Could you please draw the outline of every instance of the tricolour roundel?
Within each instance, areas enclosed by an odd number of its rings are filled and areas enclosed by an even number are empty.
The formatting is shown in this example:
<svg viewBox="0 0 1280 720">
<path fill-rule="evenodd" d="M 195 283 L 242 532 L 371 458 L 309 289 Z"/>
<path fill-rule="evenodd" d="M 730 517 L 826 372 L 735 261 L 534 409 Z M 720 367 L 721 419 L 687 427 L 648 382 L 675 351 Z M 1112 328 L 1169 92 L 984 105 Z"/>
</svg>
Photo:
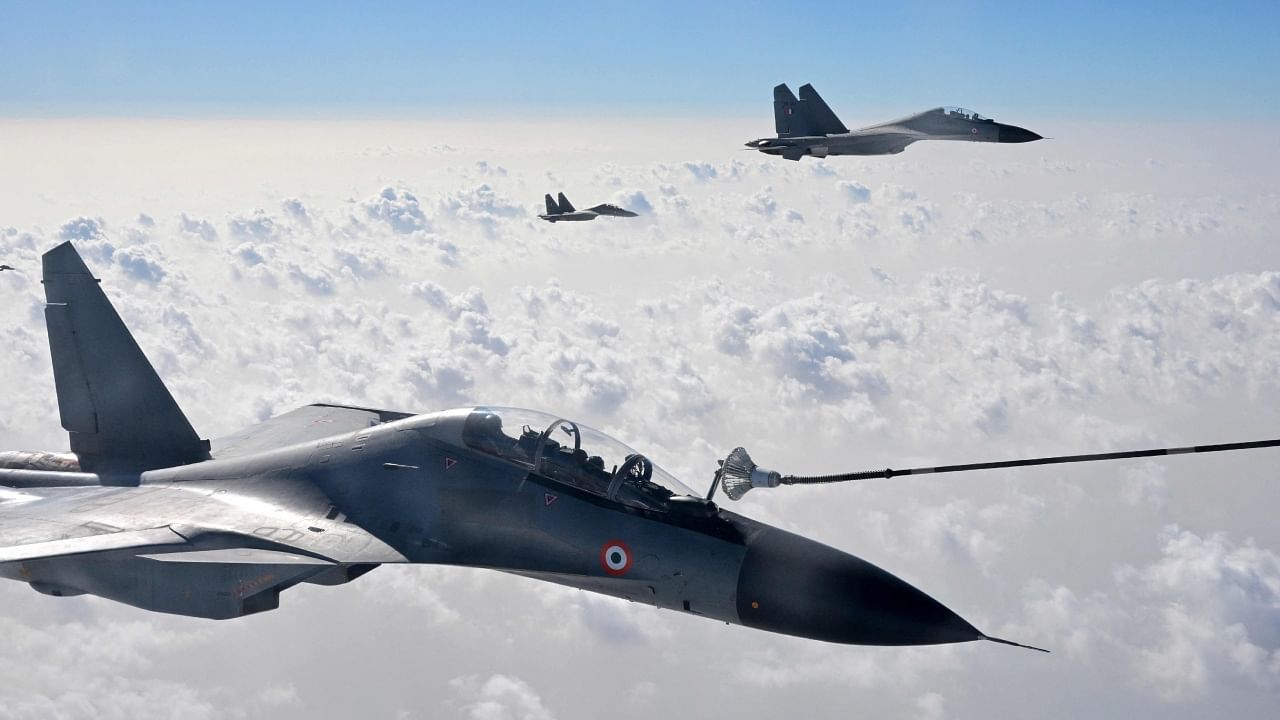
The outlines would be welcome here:
<svg viewBox="0 0 1280 720">
<path fill-rule="evenodd" d="M 606 573 L 613 576 L 622 576 L 631 568 L 633 558 L 630 548 L 620 540 L 612 540 L 605 543 L 601 550 L 600 557 L 601 565 Z"/>
</svg>

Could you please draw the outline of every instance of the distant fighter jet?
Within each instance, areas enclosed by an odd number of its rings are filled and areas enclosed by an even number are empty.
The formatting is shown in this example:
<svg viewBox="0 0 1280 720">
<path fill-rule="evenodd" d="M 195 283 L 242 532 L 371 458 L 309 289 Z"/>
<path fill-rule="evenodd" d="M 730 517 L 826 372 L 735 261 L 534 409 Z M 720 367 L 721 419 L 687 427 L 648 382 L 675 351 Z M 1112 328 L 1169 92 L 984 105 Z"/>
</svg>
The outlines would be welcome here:
<svg viewBox="0 0 1280 720">
<path fill-rule="evenodd" d="M 585 210 L 576 210 L 563 193 L 558 193 L 558 202 L 549 194 L 545 194 L 546 213 L 537 216 L 541 219 L 554 223 L 558 221 L 588 221 L 602 215 L 621 217 L 636 217 L 637 213 L 607 203 L 598 205 Z"/>
<path fill-rule="evenodd" d="M 1040 135 L 1020 127 L 998 123 L 969 110 L 953 107 L 939 107 L 897 120 L 852 131 L 848 130 L 810 84 L 801 86 L 798 100 L 785 83 L 774 87 L 774 106 L 777 137 L 757 139 L 746 143 L 747 147 L 795 161 L 806 155 L 821 158 L 831 155 L 879 155 L 900 153 L 911 143 L 921 140 L 964 140 L 982 142 L 1020 143 L 1043 139 Z"/>
<path fill-rule="evenodd" d="M 0 264 L 0 272 L 2 272 L 8 270 L 15 270 L 17 269 L 13 267 L 6 264 Z"/>
</svg>

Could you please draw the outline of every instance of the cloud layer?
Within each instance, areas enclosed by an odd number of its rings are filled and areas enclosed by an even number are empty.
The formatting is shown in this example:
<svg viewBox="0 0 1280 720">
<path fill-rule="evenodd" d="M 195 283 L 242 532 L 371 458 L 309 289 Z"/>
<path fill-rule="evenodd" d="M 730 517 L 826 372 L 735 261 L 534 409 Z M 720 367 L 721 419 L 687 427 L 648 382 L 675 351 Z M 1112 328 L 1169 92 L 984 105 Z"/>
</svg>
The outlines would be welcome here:
<svg viewBox="0 0 1280 720">
<path fill-rule="evenodd" d="M 1019 148 L 921 145 L 896 158 L 792 163 L 719 148 L 716 138 L 663 147 L 663 128 L 634 128 L 650 151 L 536 126 L 522 143 L 437 127 L 237 127 L 239 143 L 191 149 L 197 192 L 167 174 L 165 159 L 203 134 L 157 121 L 129 159 L 136 179 L 87 188 L 78 176 L 7 176 L 0 220 L 0 260 L 19 269 L 0 274 L 0 375 L 7 379 L 0 448 L 63 449 L 43 328 L 39 253 L 68 238 L 80 249 L 197 429 L 214 438 L 310 401 L 332 401 L 420 412 L 480 401 L 545 409 L 597 426 L 642 449 L 698 491 L 708 486 L 716 459 L 741 444 L 766 466 L 802 473 L 1271 437 L 1280 426 L 1280 206 L 1271 159 L 1239 155 L 1199 129 L 1200 149 L 1153 132 L 1126 147 L 1067 141 Z M 755 492 L 734 509 L 848 550 L 905 577 L 989 632 L 1054 648 L 1048 658 L 990 645 L 909 649 L 839 647 L 777 637 L 480 570 L 384 567 L 346 588 L 296 588 L 277 612 L 224 624 L 155 616 L 92 599 L 47 599 L 14 582 L 0 586 L 0 718 L 315 715 L 491 718 L 848 715 L 852 695 L 863 713 L 981 718 L 1008 707 L 1033 707 L 1047 716 L 1265 714 L 1280 694 L 1280 538 L 1274 456 L 1258 453 Z M 641 218 L 555 226 L 536 221 L 543 193 L 561 190 L 581 206 L 609 201 L 640 211 Z M 103 140 L 134 131 L 103 122 L 84 131 Z M 39 139 L 40 128 L 22 126 L 14 136 Z"/>
</svg>

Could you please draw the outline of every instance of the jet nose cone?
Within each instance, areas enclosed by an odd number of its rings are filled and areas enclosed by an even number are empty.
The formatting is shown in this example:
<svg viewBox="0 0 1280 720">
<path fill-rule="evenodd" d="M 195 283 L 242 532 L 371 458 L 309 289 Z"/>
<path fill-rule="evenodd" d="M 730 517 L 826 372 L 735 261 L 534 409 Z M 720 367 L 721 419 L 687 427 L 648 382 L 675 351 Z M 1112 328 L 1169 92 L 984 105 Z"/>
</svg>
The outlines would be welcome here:
<svg viewBox="0 0 1280 720">
<path fill-rule="evenodd" d="M 998 142 L 1003 143 L 1022 143 L 1034 141 L 1042 139 L 1042 136 L 1034 132 L 1020 127 L 1008 125 L 1001 125 L 998 130 Z"/>
<path fill-rule="evenodd" d="M 740 620 L 747 626 L 786 634 L 839 643 L 874 645 L 913 645 L 964 642 L 982 639 L 984 635 L 959 616 L 923 592 L 891 574 L 856 557 L 787 532 L 771 528 L 751 539 L 739 578 L 737 604 Z"/>
</svg>

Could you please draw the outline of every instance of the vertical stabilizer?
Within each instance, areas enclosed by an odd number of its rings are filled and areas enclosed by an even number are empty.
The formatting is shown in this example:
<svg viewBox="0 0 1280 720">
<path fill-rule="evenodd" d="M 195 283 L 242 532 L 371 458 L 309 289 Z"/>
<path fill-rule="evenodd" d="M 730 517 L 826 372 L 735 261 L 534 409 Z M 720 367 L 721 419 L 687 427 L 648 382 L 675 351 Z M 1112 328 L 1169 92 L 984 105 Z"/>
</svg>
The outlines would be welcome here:
<svg viewBox="0 0 1280 720">
<path fill-rule="evenodd" d="M 575 211 L 574 207 L 568 200 L 562 192 L 558 194 L 559 213 L 571 213 Z"/>
<path fill-rule="evenodd" d="M 778 137 L 802 136 L 808 134 L 798 100 L 786 84 L 780 84 L 773 89 L 774 99 L 775 129 Z"/>
<path fill-rule="evenodd" d="M 71 450 L 79 456 L 82 468 L 90 472 L 143 470 L 208 460 L 208 443 L 200 439 L 72 245 L 68 241 L 43 254 L 43 278 L 47 302 L 45 311 L 61 421 L 70 434 Z"/>
<path fill-rule="evenodd" d="M 551 215 L 558 214 L 560 211 L 555 199 L 554 200 L 550 194 L 545 194 L 544 199 L 545 197 L 546 214 Z"/>
<path fill-rule="evenodd" d="M 806 123 L 812 134 L 819 135 L 839 134 L 848 133 L 848 129 L 838 118 L 817 92 L 811 84 L 805 84 L 799 90 L 801 109 L 804 115 Z"/>
</svg>

